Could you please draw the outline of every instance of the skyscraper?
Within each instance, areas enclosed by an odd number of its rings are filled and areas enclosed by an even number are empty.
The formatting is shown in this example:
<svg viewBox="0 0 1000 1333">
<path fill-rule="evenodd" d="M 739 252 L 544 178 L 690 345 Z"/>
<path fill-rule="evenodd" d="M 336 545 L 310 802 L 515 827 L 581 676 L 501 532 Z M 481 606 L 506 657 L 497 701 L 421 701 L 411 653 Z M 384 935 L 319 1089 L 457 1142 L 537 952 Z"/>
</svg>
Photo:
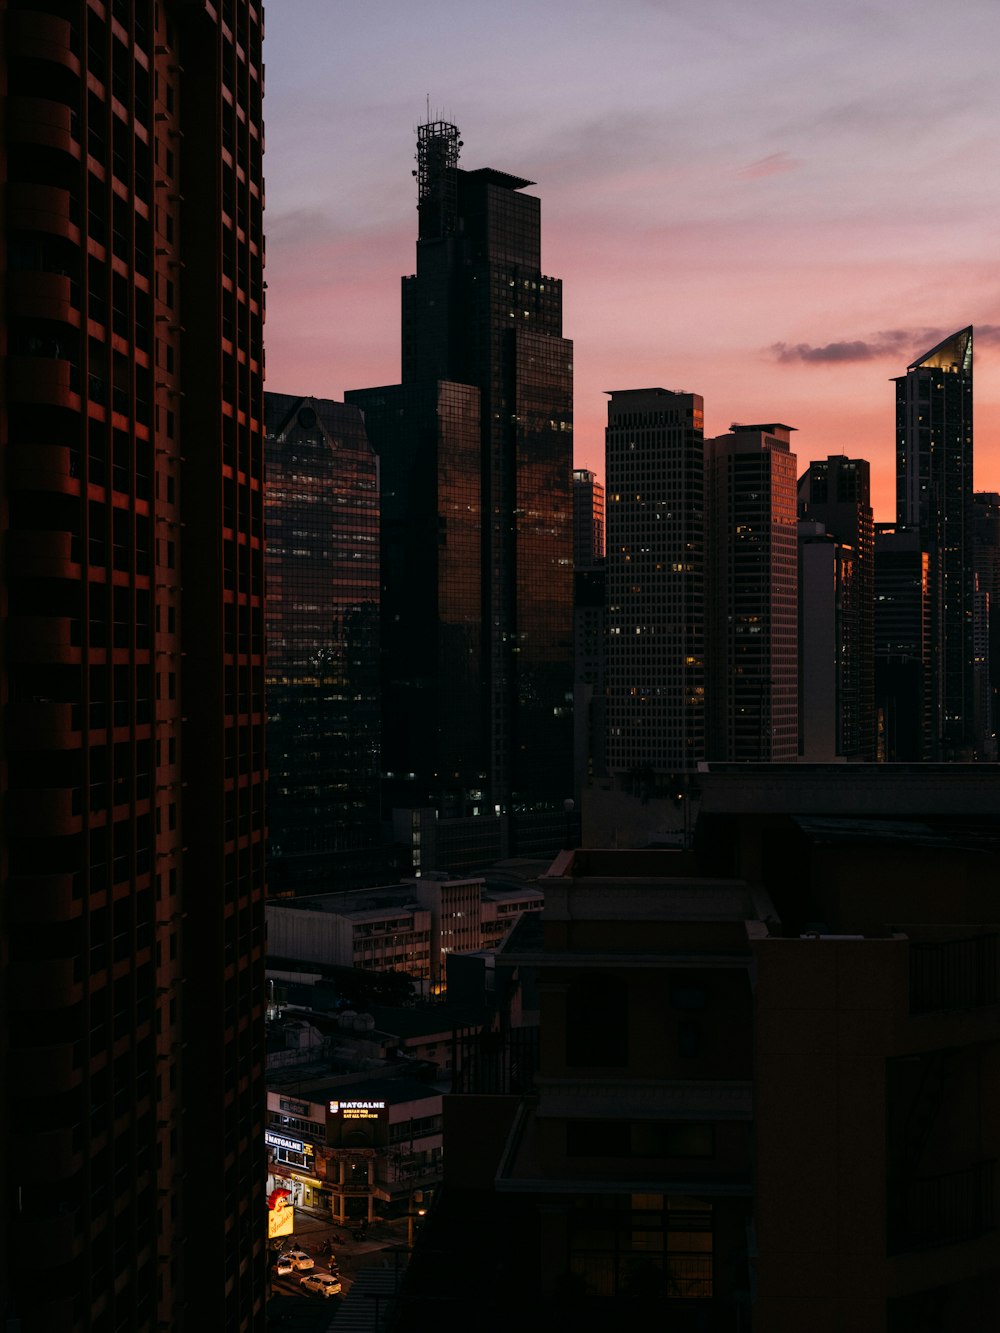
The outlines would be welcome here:
<svg viewBox="0 0 1000 1333">
<path fill-rule="evenodd" d="M 0 402 L 0 504 L 7 529 L 0 687 L 4 706 L 0 947 L 0 1323 L 34 1333 L 262 1328 L 265 1271 L 263 1109 L 264 838 L 261 13 L 249 0 L 214 6 L 162 1 L 9 0 L 1 5 L 5 127 L 0 253 L 8 300 Z"/>
<path fill-rule="evenodd" d="M 973 484 L 973 329 L 968 326 L 945 339 L 908 367 L 906 375 L 896 378 L 897 523 L 918 529 L 931 558 L 932 662 L 931 693 L 932 757 L 938 759 L 970 758 L 973 752 L 973 569 L 971 561 Z"/>
<path fill-rule="evenodd" d="M 871 762 L 875 760 L 874 659 L 874 532 L 870 493 L 870 469 L 867 461 L 837 454 L 811 464 L 798 482 L 799 517 L 820 524 L 839 549 L 835 564 L 837 573 L 834 581 L 815 588 L 821 598 L 832 592 L 836 599 L 833 654 L 828 663 L 835 673 L 834 753 L 840 757 Z M 804 655 L 816 647 L 800 616 L 800 686 L 816 674 L 803 668 Z M 800 548 L 800 574 L 804 560 L 815 563 L 820 557 L 816 549 L 806 553 Z M 800 577 L 800 612 L 807 607 L 809 592 Z"/>
<path fill-rule="evenodd" d="M 358 408 L 320 399 L 268 392 L 265 396 L 267 489 L 266 505 L 269 894 L 322 892 L 370 881 L 365 869 L 378 871 L 379 817 L 379 505 L 377 463 Z"/>
<path fill-rule="evenodd" d="M 923 762 L 931 760 L 932 726 L 931 585 L 930 558 L 918 530 L 889 524 L 875 525 L 875 681 L 878 759 L 890 762 Z"/>
<path fill-rule="evenodd" d="M 983 757 L 997 759 L 997 731 L 1000 724 L 1000 495 L 996 492 L 978 492 L 974 494 L 973 515 L 973 541 L 972 556 L 981 612 L 977 630 L 978 642 L 976 652 L 977 674 L 976 696 L 980 703 L 981 724 L 977 730 L 984 738 Z M 985 625 L 981 620 L 985 612 Z"/>
<path fill-rule="evenodd" d="M 692 770 L 705 756 L 705 651 L 703 399 L 698 395 L 653 388 L 611 392 L 606 433 L 608 662 L 608 768 L 617 774 L 648 770 L 672 775 Z"/>
<path fill-rule="evenodd" d="M 383 498 L 384 666 L 383 688 L 388 799 L 395 805 L 431 804 L 449 815 L 558 809 L 572 790 L 572 344 L 562 337 L 561 284 L 540 269 L 540 200 L 521 191 L 531 182 L 498 170 L 460 170 L 458 128 L 440 121 L 419 126 L 417 152 L 418 210 L 417 273 L 403 280 L 402 385 L 350 392 L 346 399 L 361 406 L 380 462 Z"/>
<path fill-rule="evenodd" d="M 708 664 L 706 687 L 709 723 L 707 746 L 709 759 L 724 761 L 793 762 L 798 757 L 796 460 L 789 447 L 792 426 L 772 423 L 752 425 L 734 424 L 729 434 L 705 441 L 706 476 L 705 505 L 708 517 L 707 604 L 706 652 Z"/>
<path fill-rule="evenodd" d="M 596 563 L 603 561 L 605 553 L 605 489 L 592 470 L 576 468 L 573 473 L 574 529 L 574 568 L 581 569 L 592 567 Z"/>
</svg>

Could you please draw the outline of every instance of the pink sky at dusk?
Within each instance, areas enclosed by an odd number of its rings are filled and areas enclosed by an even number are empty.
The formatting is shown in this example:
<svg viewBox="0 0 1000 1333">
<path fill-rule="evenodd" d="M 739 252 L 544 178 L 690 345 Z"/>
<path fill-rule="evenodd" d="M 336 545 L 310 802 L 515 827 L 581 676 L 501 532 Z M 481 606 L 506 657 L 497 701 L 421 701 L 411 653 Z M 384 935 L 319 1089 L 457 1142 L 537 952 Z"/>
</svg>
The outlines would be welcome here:
<svg viewBox="0 0 1000 1333">
<path fill-rule="evenodd" d="M 342 397 L 344 390 L 399 381 L 399 279 L 416 265 L 415 131 L 426 110 L 460 125 L 465 168 L 492 166 L 529 177 L 542 201 L 544 271 L 564 281 L 564 334 L 575 341 L 575 463 L 603 473 L 604 390 L 657 385 L 704 395 L 707 434 L 721 434 L 734 421 L 780 420 L 794 426 L 800 472 L 810 460 L 842 451 L 871 460 L 876 519 L 894 519 L 894 377 L 944 334 L 975 324 L 975 486 L 1000 491 L 1000 109 L 995 72 L 1000 16 L 994 0 L 954 0 L 948 8 L 922 0 L 847 0 L 830 7 L 787 0 L 603 0 L 512 0 L 502 6 L 471 0 L 374 0 L 352 7 L 321 0 L 272 0 L 266 9 L 267 387 L 273 391 Z"/>
</svg>

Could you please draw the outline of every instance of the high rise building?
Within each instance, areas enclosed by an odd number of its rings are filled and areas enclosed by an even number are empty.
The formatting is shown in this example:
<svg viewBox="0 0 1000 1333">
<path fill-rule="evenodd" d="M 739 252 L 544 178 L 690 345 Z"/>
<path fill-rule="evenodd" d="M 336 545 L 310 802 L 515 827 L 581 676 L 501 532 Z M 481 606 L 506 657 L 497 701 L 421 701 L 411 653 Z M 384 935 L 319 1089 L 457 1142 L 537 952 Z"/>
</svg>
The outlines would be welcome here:
<svg viewBox="0 0 1000 1333">
<path fill-rule="evenodd" d="M 847 662 L 852 644 L 844 641 L 844 632 L 853 624 L 852 603 L 856 592 L 855 581 L 856 565 L 853 551 L 835 540 L 820 522 L 801 518 L 798 524 L 798 650 L 799 755 L 805 762 L 822 763 L 856 757 L 844 751 L 844 690 Z"/>
<path fill-rule="evenodd" d="M 573 494 L 574 568 L 579 569 L 588 568 L 603 560 L 605 553 L 605 489 L 594 472 L 587 469 L 573 469 Z"/>
<path fill-rule="evenodd" d="M 0 369 L 0 505 L 6 530 L 0 682 L 3 710 L 0 960 L 0 1324 L 32 1333 L 262 1328 L 265 1277 L 263 1105 L 264 815 L 261 11 L 248 0 L 213 6 L 168 0 L 7 0 L 0 4 L 4 98 L 2 264 L 9 320 Z"/>
<path fill-rule="evenodd" d="M 606 473 L 608 497 L 607 605 L 608 609 L 608 733 L 607 764 L 612 773 L 655 772 L 672 774 L 690 771 L 705 757 L 705 651 L 703 399 L 698 395 L 653 388 L 611 392 L 606 437 Z"/>
<path fill-rule="evenodd" d="M 574 591 L 573 596 L 574 678 L 574 800 L 580 802 L 583 788 L 597 775 L 606 774 L 606 645 L 605 489 L 594 472 L 583 468 L 573 470 Z"/>
<path fill-rule="evenodd" d="M 925 762 L 932 759 L 931 690 L 932 679 L 931 632 L 931 558 L 917 529 L 877 523 L 875 533 L 875 587 L 874 642 L 877 739 L 877 759 L 890 762 Z"/>
<path fill-rule="evenodd" d="M 792 427 L 772 423 L 752 425 L 734 424 L 729 434 L 705 441 L 706 477 L 705 494 L 708 528 L 706 653 L 707 657 L 708 758 L 721 761 L 792 762 L 798 757 L 796 459 L 789 446 Z"/>
<path fill-rule="evenodd" d="M 906 375 L 896 378 L 897 523 L 918 529 L 931 558 L 932 663 L 931 692 L 932 757 L 939 759 L 969 758 L 973 753 L 973 571 L 971 552 L 973 477 L 973 329 L 968 326 L 945 339 L 908 367 Z"/>
<path fill-rule="evenodd" d="M 459 169 L 459 131 L 439 120 L 419 127 L 417 151 L 418 209 L 417 273 L 403 281 L 402 385 L 350 392 L 346 399 L 361 406 L 380 462 L 383 500 L 383 697 L 387 799 L 395 806 L 431 805 L 450 815 L 558 810 L 572 791 L 572 344 L 562 337 L 562 283 L 541 271 L 539 199 L 523 192 L 529 181 L 494 169 Z"/>
<path fill-rule="evenodd" d="M 799 518 L 821 524 L 840 552 L 835 558 L 834 582 L 802 581 L 803 564 L 824 560 L 816 549 L 805 552 L 800 543 L 799 634 L 800 654 L 800 707 L 806 704 L 801 688 L 817 681 L 817 668 L 834 670 L 834 756 L 870 762 L 875 759 L 876 743 L 874 696 L 874 532 L 870 493 L 870 471 L 868 461 L 836 455 L 812 463 L 798 482 Z M 832 656 L 811 668 L 805 667 L 806 654 L 815 656 L 817 637 L 804 623 L 803 612 L 813 608 L 819 613 L 818 601 L 834 598 L 828 605 L 834 610 Z"/>
<path fill-rule="evenodd" d="M 377 463 L 358 408 L 317 398 L 267 393 L 265 399 L 267 489 L 266 500 L 267 641 L 269 894 L 326 892 L 380 881 L 379 761 L 379 508 Z"/>
<path fill-rule="evenodd" d="M 977 733 L 982 739 L 981 757 L 996 759 L 998 755 L 997 731 L 1000 726 L 1000 495 L 996 492 L 978 492 L 974 494 L 972 558 L 978 591 L 980 614 L 977 627 L 976 663 L 978 679 L 976 689 L 980 718 Z"/>
</svg>

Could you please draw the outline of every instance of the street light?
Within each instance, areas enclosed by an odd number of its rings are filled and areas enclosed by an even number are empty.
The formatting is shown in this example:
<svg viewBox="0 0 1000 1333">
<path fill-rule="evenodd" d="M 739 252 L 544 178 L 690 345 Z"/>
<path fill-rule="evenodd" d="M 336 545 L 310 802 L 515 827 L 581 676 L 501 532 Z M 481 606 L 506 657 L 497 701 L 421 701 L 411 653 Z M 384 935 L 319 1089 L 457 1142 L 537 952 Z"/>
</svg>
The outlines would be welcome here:
<svg viewBox="0 0 1000 1333">
<path fill-rule="evenodd" d="M 408 1249 L 413 1250 L 415 1218 L 425 1216 L 427 1211 L 423 1204 L 424 1197 L 422 1190 L 411 1191 L 409 1207 L 407 1216 L 408 1224 Z"/>
</svg>

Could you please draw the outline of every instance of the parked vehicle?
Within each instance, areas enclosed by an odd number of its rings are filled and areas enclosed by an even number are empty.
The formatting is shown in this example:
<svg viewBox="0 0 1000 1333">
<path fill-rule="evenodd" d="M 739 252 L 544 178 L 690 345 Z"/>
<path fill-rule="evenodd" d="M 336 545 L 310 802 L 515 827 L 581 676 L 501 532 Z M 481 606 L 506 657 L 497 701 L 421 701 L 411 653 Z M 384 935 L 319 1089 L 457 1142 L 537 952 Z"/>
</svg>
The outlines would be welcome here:
<svg viewBox="0 0 1000 1333">
<path fill-rule="evenodd" d="M 283 1253 L 278 1255 L 273 1266 L 273 1272 L 275 1276 L 285 1276 L 291 1274 L 294 1270 L 293 1264 L 288 1254 Z"/>
<path fill-rule="evenodd" d="M 303 1250 L 296 1249 L 283 1252 L 291 1263 L 295 1272 L 308 1272 L 314 1269 L 315 1265 L 314 1261 L 310 1255 Z"/>
<path fill-rule="evenodd" d="M 339 1279 L 328 1273 L 317 1272 L 312 1274 L 308 1274 L 300 1279 L 300 1286 L 310 1292 L 325 1297 L 339 1295 L 342 1289 L 342 1285 Z"/>
</svg>

